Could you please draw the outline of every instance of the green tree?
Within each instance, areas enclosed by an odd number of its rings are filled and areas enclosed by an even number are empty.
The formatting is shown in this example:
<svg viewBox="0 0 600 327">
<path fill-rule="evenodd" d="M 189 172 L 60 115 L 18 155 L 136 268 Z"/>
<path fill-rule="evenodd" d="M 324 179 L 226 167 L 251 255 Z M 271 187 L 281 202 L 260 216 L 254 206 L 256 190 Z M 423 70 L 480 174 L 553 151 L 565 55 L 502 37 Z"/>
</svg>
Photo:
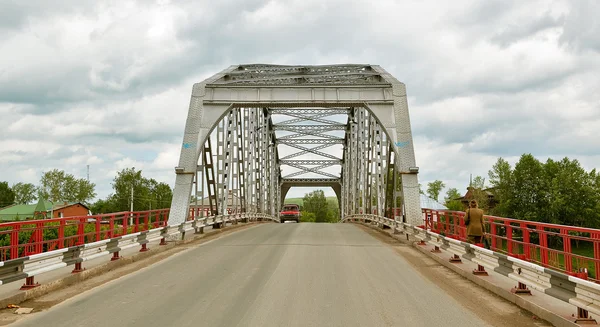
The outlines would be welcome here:
<svg viewBox="0 0 600 327">
<path fill-rule="evenodd" d="M 501 157 L 497 161 L 488 173 L 489 179 L 492 189 L 492 193 L 494 194 L 494 198 L 497 204 L 491 213 L 500 216 L 510 216 L 513 214 L 510 210 L 511 206 L 511 202 L 514 196 L 513 191 L 514 186 L 513 179 L 513 172 L 509 163 Z"/>
<path fill-rule="evenodd" d="M 173 195 L 171 187 L 167 184 L 162 182 L 158 182 L 153 179 L 149 179 L 146 183 L 148 184 L 150 197 L 149 202 L 151 202 L 151 205 L 149 209 L 159 209 L 166 208 L 170 207 Z"/>
<path fill-rule="evenodd" d="M 549 205 L 548 186 L 544 177 L 544 167 L 537 159 L 530 154 L 524 154 L 516 164 L 513 173 L 513 191 L 514 193 L 510 202 L 510 211 L 515 218 L 535 221 L 550 222 L 548 218 L 544 216 L 544 211 Z"/>
<path fill-rule="evenodd" d="M 427 193 L 429 197 L 437 201 L 438 201 L 441 190 L 446 186 L 443 182 L 439 180 L 435 180 L 435 181 L 428 183 Z"/>
<path fill-rule="evenodd" d="M 303 202 L 303 208 L 305 211 L 313 213 L 315 216 L 315 222 L 326 222 L 328 217 L 328 208 L 327 201 L 322 190 L 316 190 L 304 195 Z"/>
<path fill-rule="evenodd" d="M 15 194 L 15 203 L 20 204 L 28 204 L 32 203 L 37 200 L 36 192 L 36 188 L 33 184 L 29 183 L 24 183 L 20 182 L 13 185 L 12 189 Z"/>
<path fill-rule="evenodd" d="M 459 200 L 455 200 L 461 197 L 461 195 L 456 188 L 451 188 L 447 190 L 445 198 L 445 206 L 450 210 L 456 211 L 460 211 L 464 210 L 462 202 Z"/>
<path fill-rule="evenodd" d="M 123 169 L 120 173 L 119 171 L 114 179 L 112 185 L 115 192 L 113 196 L 115 206 L 117 211 L 130 211 L 132 189 L 133 187 L 133 211 L 148 210 L 149 206 L 148 201 L 151 200 L 150 191 L 150 182 L 144 178 L 143 178 L 141 170 L 137 171 L 136 172 L 135 167 Z"/>
<path fill-rule="evenodd" d="M 15 203 L 15 194 L 7 182 L 0 182 L 0 207 L 3 207 L 11 205 Z"/>
<path fill-rule="evenodd" d="M 92 214 L 100 214 L 118 212 L 116 205 L 112 195 L 109 195 L 106 200 L 100 199 L 99 199 L 93 204 L 90 207 Z"/>
<path fill-rule="evenodd" d="M 598 221 L 598 215 L 595 209 L 598 205 L 598 195 L 594 189 L 594 177 L 595 171 L 588 173 L 583 169 L 577 160 L 571 160 L 565 158 L 558 162 L 548 159 L 544 166 L 545 176 L 545 185 L 548 185 L 547 195 L 549 199 L 549 204 L 543 212 L 549 222 L 557 223 L 575 226 L 596 226 Z"/>
<path fill-rule="evenodd" d="M 327 221 L 333 223 L 338 222 L 340 218 L 339 206 L 338 202 L 337 197 L 333 197 L 335 198 L 328 198 L 326 199 L 327 203 Z"/>
<path fill-rule="evenodd" d="M 40 185 L 38 189 L 38 197 L 55 202 L 62 201 L 87 203 L 96 196 L 95 189 L 95 184 L 91 183 L 84 179 L 77 179 L 72 175 L 60 170 L 55 169 L 44 173 L 40 181 Z"/>
</svg>

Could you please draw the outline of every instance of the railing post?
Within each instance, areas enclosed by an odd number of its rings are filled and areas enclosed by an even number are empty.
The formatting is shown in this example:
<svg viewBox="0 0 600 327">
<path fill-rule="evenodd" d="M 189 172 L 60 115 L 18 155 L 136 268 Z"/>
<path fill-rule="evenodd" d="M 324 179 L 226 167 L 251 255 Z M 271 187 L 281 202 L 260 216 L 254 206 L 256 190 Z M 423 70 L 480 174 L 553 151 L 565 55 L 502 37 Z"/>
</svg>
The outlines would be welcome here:
<svg viewBox="0 0 600 327">
<path fill-rule="evenodd" d="M 598 280 L 600 276 L 600 233 L 593 233 L 595 234 L 591 235 L 593 239 L 594 253 L 594 258 L 595 274 L 594 278 Z"/>
<path fill-rule="evenodd" d="M 517 287 L 513 287 L 511 290 L 511 292 L 516 294 L 531 295 L 531 291 L 528 289 L 526 285 L 520 282 L 519 281 Z M 517 272 L 520 276 L 521 272 L 521 268 L 519 268 L 518 267 Z"/>
<path fill-rule="evenodd" d="M 475 269 L 471 272 L 475 275 L 484 276 L 488 276 L 487 270 L 486 272 L 485 269 L 482 265 L 478 264 L 478 265 L 477 269 Z"/>
<path fill-rule="evenodd" d="M 505 221 L 504 226 L 505 224 L 507 243 L 507 251 L 510 256 L 512 256 L 514 255 L 513 248 L 513 239 L 512 226 L 511 226 L 509 221 Z"/>
<path fill-rule="evenodd" d="M 596 320 L 592 318 L 589 314 L 588 310 L 582 309 L 584 308 L 577 307 L 577 317 L 575 321 L 576 324 L 593 324 L 593 325 L 597 324 Z M 578 273 L 575 275 L 579 278 L 586 280 L 588 279 L 588 272 L 586 268 L 580 268 Z"/>
<path fill-rule="evenodd" d="M 85 218 L 78 219 L 78 229 L 77 233 L 78 237 L 78 240 L 76 245 L 81 245 L 85 244 L 85 224 L 87 220 L 87 217 L 83 217 Z"/>
<path fill-rule="evenodd" d="M 493 219 L 489 219 L 490 228 L 491 240 L 491 249 L 496 249 L 497 247 L 497 227 L 495 222 Z"/>
<path fill-rule="evenodd" d="M 537 229 L 539 237 L 540 249 L 540 260 L 543 266 L 548 266 L 549 262 L 548 253 L 548 242 L 547 235 L 543 226 L 538 225 L 536 229 Z"/>
<path fill-rule="evenodd" d="M 518 286 L 511 289 L 511 292 L 516 294 L 531 295 L 531 291 L 528 289 L 526 285 L 520 282 L 518 282 Z"/>
<path fill-rule="evenodd" d="M 458 255 L 454 254 L 449 260 L 450 262 L 455 263 L 462 263 L 462 261 L 460 257 Z"/>
<path fill-rule="evenodd" d="M 562 237 L 563 241 L 563 246 L 565 271 L 570 272 L 568 273 L 572 272 L 572 262 L 571 241 L 566 228 L 561 228 L 560 233 Z"/>
<path fill-rule="evenodd" d="M 11 231 L 10 242 L 11 247 L 10 248 L 10 259 L 15 259 L 19 257 L 19 237 L 20 225 L 17 225 L 13 227 Z"/>
<path fill-rule="evenodd" d="M 522 244 L 523 252 L 524 256 L 526 260 L 530 260 L 531 259 L 530 246 L 530 235 L 529 230 L 526 223 L 521 223 L 520 226 L 523 236 L 523 246 Z"/>
<path fill-rule="evenodd" d="M 21 290 L 27 290 L 40 286 L 40 284 L 35 282 L 34 280 L 34 276 L 30 276 L 32 277 L 26 277 L 26 282 L 22 286 L 20 289 Z"/>
<path fill-rule="evenodd" d="M 95 227 L 96 241 L 100 241 L 101 239 L 101 217 L 96 217 L 95 220 Z"/>
<path fill-rule="evenodd" d="M 139 252 L 145 252 L 149 250 L 147 247 L 147 243 L 143 243 L 141 246 L 141 248 Z"/>
<path fill-rule="evenodd" d="M 129 223 L 130 221 L 132 225 L 133 223 L 133 212 L 129 212 L 127 216 L 129 217 L 127 217 L 123 216 L 122 221 L 122 231 L 120 234 L 116 234 L 113 236 L 120 236 L 128 234 Z"/>
<path fill-rule="evenodd" d="M 66 222 L 63 218 L 61 221 L 60 219 L 58 230 L 58 240 L 57 245 L 58 249 L 60 249 L 64 248 L 64 240 L 65 242 L 64 234 L 64 230 L 66 223 Z"/>
<path fill-rule="evenodd" d="M 82 267 L 82 263 L 81 262 L 77 262 L 76 264 L 75 262 L 75 267 L 72 271 L 72 273 L 77 273 L 81 272 L 85 270 L 86 269 Z"/>
<path fill-rule="evenodd" d="M 36 223 L 36 228 L 34 232 L 35 233 L 34 242 L 35 243 L 34 248 L 34 254 L 38 254 L 43 252 L 43 237 L 44 221 Z"/>
</svg>

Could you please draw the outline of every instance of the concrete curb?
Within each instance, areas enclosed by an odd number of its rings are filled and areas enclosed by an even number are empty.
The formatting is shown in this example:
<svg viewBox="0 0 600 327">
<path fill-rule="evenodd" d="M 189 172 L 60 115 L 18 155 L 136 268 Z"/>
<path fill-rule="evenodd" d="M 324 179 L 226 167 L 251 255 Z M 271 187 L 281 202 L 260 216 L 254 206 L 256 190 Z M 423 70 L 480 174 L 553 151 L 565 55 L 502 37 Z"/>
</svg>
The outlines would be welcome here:
<svg viewBox="0 0 600 327">
<path fill-rule="evenodd" d="M 549 310 L 529 301 L 525 298 L 510 292 L 510 291 L 493 284 L 482 277 L 479 277 L 469 272 L 464 270 L 432 253 L 426 248 L 414 244 L 418 241 L 411 237 L 407 241 L 405 235 L 401 234 L 393 234 L 373 225 L 366 223 L 358 223 L 378 231 L 404 244 L 409 245 L 449 269 L 481 287 L 497 295 L 544 320 L 558 327 L 574 327 L 581 326 L 560 316 Z"/>
<path fill-rule="evenodd" d="M 35 299 L 54 291 L 85 281 L 102 274 L 136 262 L 154 257 L 156 259 L 153 263 L 158 262 L 171 256 L 163 253 L 182 245 L 193 243 L 211 236 L 215 236 L 227 231 L 233 231 L 242 227 L 248 227 L 268 222 L 258 222 L 240 223 L 214 230 L 209 231 L 204 234 L 198 234 L 190 238 L 176 241 L 168 241 L 167 245 L 155 246 L 144 252 L 139 252 L 132 256 L 124 257 L 115 261 L 110 261 L 104 264 L 85 270 L 81 272 L 72 274 L 41 285 L 32 289 L 23 291 L 19 293 L 0 300 L 0 310 L 4 309 L 10 304 L 18 305 L 26 301 Z M 160 254 L 163 254 L 161 258 Z"/>
</svg>

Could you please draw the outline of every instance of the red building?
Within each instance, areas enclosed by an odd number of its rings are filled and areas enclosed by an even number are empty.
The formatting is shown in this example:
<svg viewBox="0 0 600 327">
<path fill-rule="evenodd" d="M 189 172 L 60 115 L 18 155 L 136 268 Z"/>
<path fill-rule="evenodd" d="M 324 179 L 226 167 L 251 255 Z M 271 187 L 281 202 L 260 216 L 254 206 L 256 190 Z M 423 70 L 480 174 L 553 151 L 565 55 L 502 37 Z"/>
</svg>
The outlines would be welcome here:
<svg viewBox="0 0 600 327">
<path fill-rule="evenodd" d="M 78 202 L 72 203 L 65 202 L 61 204 L 55 204 L 53 208 L 53 218 L 71 217 L 78 216 L 87 216 L 89 213 L 89 208 L 83 204 Z"/>
</svg>

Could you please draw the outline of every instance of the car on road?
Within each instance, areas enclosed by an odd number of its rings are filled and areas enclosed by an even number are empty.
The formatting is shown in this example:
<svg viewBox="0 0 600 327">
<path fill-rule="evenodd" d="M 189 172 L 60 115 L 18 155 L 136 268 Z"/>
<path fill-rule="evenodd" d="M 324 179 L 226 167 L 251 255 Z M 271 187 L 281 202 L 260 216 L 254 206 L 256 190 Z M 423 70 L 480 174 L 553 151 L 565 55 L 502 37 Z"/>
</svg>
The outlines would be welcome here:
<svg viewBox="0 0 600 327">
<path fill-rule="evenodd" d="M 300 209 L 298 205 L 294 204 L 287 204 L 285 205 L 284 205 L 282 210 L 280 213 L 280 219 L 281 223 L 283 223 L 287 220 L 296 221 L 294 222 L 299 223 L 300 219 Z"/>
</svg>

